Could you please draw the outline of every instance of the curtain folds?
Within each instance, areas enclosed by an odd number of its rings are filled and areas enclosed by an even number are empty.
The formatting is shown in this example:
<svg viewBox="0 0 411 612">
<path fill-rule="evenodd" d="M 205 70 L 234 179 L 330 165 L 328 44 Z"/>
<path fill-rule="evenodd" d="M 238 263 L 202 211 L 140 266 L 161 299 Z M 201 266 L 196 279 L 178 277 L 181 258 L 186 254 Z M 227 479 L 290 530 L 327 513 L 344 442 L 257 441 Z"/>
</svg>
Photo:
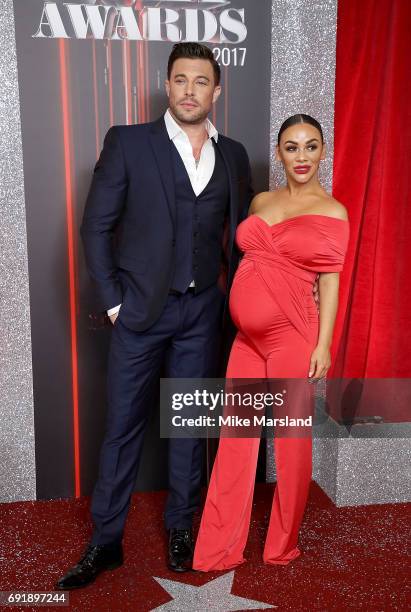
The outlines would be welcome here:
<svg viewBox="0 0 411 612">
<path fill-rule="evenodd" d="M 329 377 L 411 377 L 411 94 L 411 71 L 409 58 L 411 23 L 411 1 L 405 0 L 339 0 L 338 14 L 335 113 L 335 147 L 333 193 L 348 208 L 351 231 L 350 244 L 340 287 L 340 309 L 336 323 L 333 347 L 333 365 Z"/>
</svg>

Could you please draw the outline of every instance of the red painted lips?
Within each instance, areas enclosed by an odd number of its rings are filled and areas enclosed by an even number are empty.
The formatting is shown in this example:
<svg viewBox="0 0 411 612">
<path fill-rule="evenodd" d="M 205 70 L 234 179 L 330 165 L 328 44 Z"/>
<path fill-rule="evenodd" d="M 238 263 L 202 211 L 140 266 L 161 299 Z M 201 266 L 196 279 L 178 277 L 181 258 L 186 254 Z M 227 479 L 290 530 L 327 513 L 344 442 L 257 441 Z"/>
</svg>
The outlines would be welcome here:
<svg viewBox="0 0 411 612">
<path fill-rule="evenodd" d="M 294 167 L 294 172 L 298 174 L 305 174 L 309 172 L 311 168 L 311 166 L 307 165 L 300 165 L 302 166 L 298 166 Z"/>
</svg>

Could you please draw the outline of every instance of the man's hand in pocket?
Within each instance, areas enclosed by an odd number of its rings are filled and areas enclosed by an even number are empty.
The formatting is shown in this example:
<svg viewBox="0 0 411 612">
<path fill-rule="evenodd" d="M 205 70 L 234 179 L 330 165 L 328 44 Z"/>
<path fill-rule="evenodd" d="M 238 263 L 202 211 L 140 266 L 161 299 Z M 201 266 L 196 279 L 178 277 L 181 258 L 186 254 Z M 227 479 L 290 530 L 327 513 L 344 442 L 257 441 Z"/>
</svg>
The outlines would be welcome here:
<svg viewBox="0 0 411 612">
<path fill-rule="evenodd" d="M 110 315 L 109 314 L 109 318 L 112 324 L 114 325 L 115 322 L 117 318 L 119 313 L 117 311 L 117 313 Z"/>
</svg>

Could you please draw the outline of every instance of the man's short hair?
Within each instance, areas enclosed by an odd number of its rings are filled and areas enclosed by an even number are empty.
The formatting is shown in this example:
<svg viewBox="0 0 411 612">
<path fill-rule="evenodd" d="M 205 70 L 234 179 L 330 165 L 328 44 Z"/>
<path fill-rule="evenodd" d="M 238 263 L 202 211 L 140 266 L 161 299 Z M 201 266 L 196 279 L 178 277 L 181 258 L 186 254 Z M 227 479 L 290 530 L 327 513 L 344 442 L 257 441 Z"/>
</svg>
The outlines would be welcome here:
<svg viewBox="0 0 411 612">
<path fill-rule="evenodd" d="M 168 80 L 170 77 L 173 65 L 176 60 L 184 58 L 189 59 L 200 59 L 209 61 L 212 65 L 214 73 L 215 85 L 220 85 L 221 73 L 220 67 L 215 58 L 213 53 L 209 47 L 195 42 L 184 42 L 175 44 L 169 57 L 167 70 Z"/>
</svg>

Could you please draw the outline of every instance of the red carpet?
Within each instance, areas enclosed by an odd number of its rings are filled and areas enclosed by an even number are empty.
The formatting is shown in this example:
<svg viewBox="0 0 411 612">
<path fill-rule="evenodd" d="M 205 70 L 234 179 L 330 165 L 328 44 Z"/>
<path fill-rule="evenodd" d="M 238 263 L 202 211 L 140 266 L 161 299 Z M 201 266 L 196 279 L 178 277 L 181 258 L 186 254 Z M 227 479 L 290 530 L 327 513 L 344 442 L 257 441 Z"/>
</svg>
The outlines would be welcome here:
<svg viewBox="0 0 411 612">
<path fill-rule="evenodd" d="M 248 562 L 235 571 L 232 594 L 277 606 L 277 610 L 310 611 L 328 611 L 360 610 L 383 612 L 409 609 L 406 597 L 406 584 L 409 571 L 407 564 L 407 544 L 410 540 L 409 506 L 405 504 L 390 504 L 337 509 L 316 484 L 312 483 L 309 501 L 300 538 L 302 556 L 288 566 L 263 566 L 261 557 L 273 490 L 271 485 L 258 485 L 255 494 L 252 525 L 246 555 Z M 54 582 L 77 559 L 88 541 L 92 529 L 88 512 L 89 499 L 0 504 L 0 590 L 43 591 L 53 589 Z M 162 523 L 162 510 L 165 492 L 135 494 L 128 521 L 124 545 L 125 565 L 113 572 L 103 574 L 87 589 L 70 593 L 70 610 L 108 612 L 127 611 L 147 612 L 171 600 L 170 596 L 152 577 L 165 578 L 192 585 L 202 585 L 223 574 L 217 572 L 206 574 L 199 573 L 175 574 L 165 568 L 165 535 Z M 14 608 L 28 611 L 29 607 Z"/>
</svg>

